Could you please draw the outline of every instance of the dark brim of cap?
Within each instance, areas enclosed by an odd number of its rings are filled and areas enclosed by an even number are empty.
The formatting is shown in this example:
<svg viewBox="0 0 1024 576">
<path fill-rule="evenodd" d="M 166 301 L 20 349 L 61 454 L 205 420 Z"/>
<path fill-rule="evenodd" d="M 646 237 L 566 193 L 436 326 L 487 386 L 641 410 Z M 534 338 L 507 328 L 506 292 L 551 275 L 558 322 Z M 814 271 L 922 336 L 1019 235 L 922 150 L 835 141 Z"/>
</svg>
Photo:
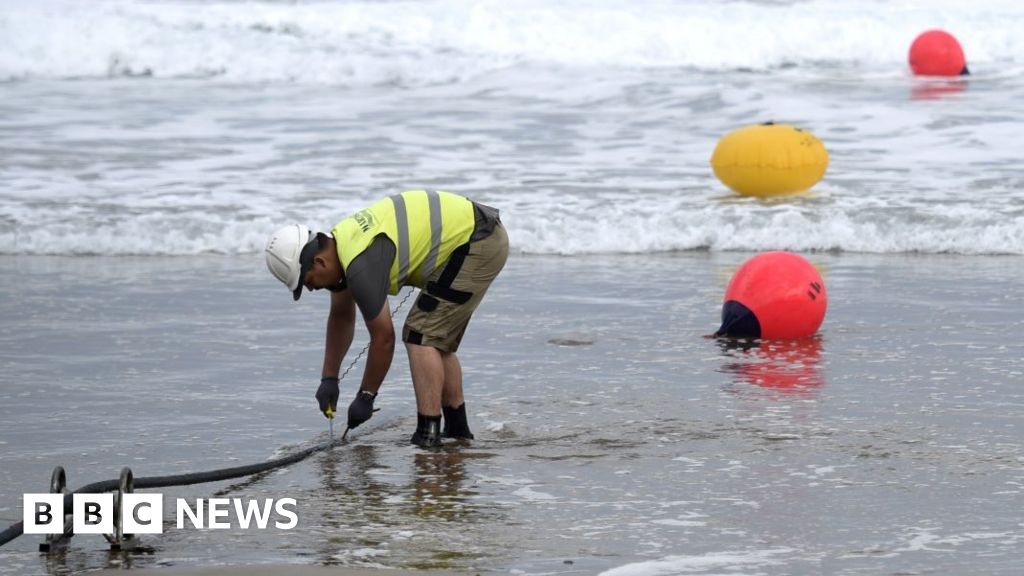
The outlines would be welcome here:
<svg viewBox="0 0 1024 576">
<path fill-rule="evenodd" d="M 319 249 L 319 244 L 318 240 L 315 236 L 313 239 L 306 243 L 301 252 L 299 260 L 300 266 L 298 284 L 293 293 L 293 298 L 296 302 L 301 296 L 304 285 L 306 275 L 312 267 L 314 259 Z"/>
</svg>

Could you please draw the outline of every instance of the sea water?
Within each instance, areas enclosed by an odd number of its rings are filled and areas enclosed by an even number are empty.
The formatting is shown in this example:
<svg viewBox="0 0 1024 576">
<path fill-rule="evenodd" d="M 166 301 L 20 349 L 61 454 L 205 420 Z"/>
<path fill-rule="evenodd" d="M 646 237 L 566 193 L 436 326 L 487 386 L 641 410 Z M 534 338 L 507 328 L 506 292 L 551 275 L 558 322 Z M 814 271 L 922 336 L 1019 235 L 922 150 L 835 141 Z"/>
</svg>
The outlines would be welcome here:
<svg viewBox="0 0 1024 576">
<path fill-rule="evenodd" d="M 393 191 L 417 186 L 450 189 L 498 206 L 513 232 L 513 251 L 535 254 L 644 253 L 683 250 L 815 250 L 984 254 L 1024 254 L 1019 145 L 1024 42 L 1018 26 L 1024 9 L 1015 1 L 861 2 L 537 1 L 335 2 L 4 2 L 0 23 L 0 202 L 0 254 L 233 254 L 258 252 L 276 224 L 300 219 L 321 228 Z M 827 176 L 810 196 L 781 203 L 739 198 L 714 179 L 708 161 L 718 139 L 738 127 L 768 121 L 793 124 L 817 134 L 832 156 Z M 972 76 L 952 79 L 914 79 L 906 65 L 908 47 L 918 32 L 945 27 L 962 41 Z"/>
<path fill-rule="evenodd" d="M 182 488 L 173 497 L 298 497 L 301 527 L 286 533 L 171 531 L 147 542 L 152 554 L 107 556 L 101 540 L 80 535 L 59 559 L 39 557 L 29 535 L 0 549 L 0 574 L 73 573 L 108 566 L 200 566 L 262 562 L 499 570 L 518 573 L 715 574 L 1016 573 L 1022 563 L 1024 435 L 1020 427 L 1024 310 L 1024 180 L 1018 143 L 1024 88 L 1023 6 L 1009 0 L 974 2 L 447 1 L 425 2 L 18 2 L 0 1 L 0 456 L 0 528 L 19 520 L 21 493 L 45 490 L 53 466 L 65 465 L 72 487 L 116 476 L 122 465 L 145 477 L 245 464 L 325 439 L 326 428 L 311 399 L 320 372 L 325 301 L 318 293 L 294 303 L 266 271 L 260 254 L 271 230 L 295 220 L 321 230 L 379 198 L 409 188 L 449 189 L 500 208 L 514 255 L 471 325 L 463 351 L 470 419 L 477 441 L 431 454 L 408 446 L 415 409 L 400 346 L 375 418 L 344 448 L 251 482 Z M 820 267 L 831 303 L 819 339 L 800 345 L 726 346 L 701 337 L 715 330 L 722 295 L 732 272 L 755 252 L 794 249 Z M 832 157 L 825 178 L 806 195 L 772 201 L 739 197 L 715 179 L 708 161 L 718 139 L 738 127 L 768 121 L 790 123 L 817 134 Z M 912 78 L 905 58 L 916 34 L 942 27 L 961 40 L 972 75 L 953 79 Z M 360 329 L 348 363 L 366 340 Z"/>
</svg>

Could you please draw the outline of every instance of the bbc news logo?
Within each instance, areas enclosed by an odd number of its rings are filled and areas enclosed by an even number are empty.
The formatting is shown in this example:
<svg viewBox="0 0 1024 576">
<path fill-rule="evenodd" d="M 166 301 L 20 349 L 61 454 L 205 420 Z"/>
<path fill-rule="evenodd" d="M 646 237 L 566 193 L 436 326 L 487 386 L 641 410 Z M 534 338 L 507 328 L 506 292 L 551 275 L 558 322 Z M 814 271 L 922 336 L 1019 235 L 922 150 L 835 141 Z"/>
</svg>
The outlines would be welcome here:
<svg viewBox="0 0 1024 576">
<path fill-rule="evenodd" d="M 176 502 L 176 527 L 181 530 L 189 524 L 198 529 L 229 529 L 236 526 L 242 529 L 266 529 L 270 526 L 283 530 L 290 530 L 297 526 L 296 500 L 292 498 L 251 500 L 221 498 L 197 499 L 194 506 L 181 497 Z M 163 496 L 157 493 L 123 493 L 120 525 L 124 534 L 161 534 L 164 527 Z M 110 534 L 115 532 L 115 518 L 117 511 L 113 494 L 77 494 L 73 495 L 72 514 L 74 534 Z M 64 530 L 64 494 L 40 493 L 36 494 L 24 494 L 23 528 L 24 534 L 61 534 Z"/>
</svg>

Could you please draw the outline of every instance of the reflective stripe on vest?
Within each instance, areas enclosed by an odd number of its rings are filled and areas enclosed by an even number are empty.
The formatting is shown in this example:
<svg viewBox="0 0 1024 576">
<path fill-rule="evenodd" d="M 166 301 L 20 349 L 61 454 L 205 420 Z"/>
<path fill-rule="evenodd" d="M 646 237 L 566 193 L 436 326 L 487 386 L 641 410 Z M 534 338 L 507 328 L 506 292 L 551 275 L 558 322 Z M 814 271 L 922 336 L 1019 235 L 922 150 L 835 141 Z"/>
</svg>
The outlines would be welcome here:
<svg viewBox="0 0 1024 576">
<path fill-rule="evenodd" d="M 432 273 L 449 259 L 454 250 L 468 241 L 473 232 L 475 217 L 472 203 L 466 198 L 446 192 L 417 190 L 406 192 L 384 199 L 338 223 L 332 231 L 336 240 L 339 259 L 344 269 L 348 269 L 352 260 L 366 249 L 379 234 L 385 234 L 396 245 L 396 256 L 390 270 L 389 293 L 396 294 L 403 285 L 414 285 L 423 288 Z"/>
<path fill-rule="evenodd" d="M 403 285 L 408 276 L 409 266 L 409 241 L 408 218 L 404 198 L 399 194 L 390 198 L 394 205 L 394 211 L 397 233 L 396 243 L 398 264 L 397 282 Z"/>
<path fill-rule="evenodd" d="M 430 216 L 431 245 L 424 263 L 422 277 L 425 279 L 431 276 L 436 266 L 437 259 L 441 244 L 442 227 L 440 195 L 433 191 L 428 191 L 428 204 Z M 474 224 L 475 222 L 475 213 L 474 215 Z"/>
</svg>

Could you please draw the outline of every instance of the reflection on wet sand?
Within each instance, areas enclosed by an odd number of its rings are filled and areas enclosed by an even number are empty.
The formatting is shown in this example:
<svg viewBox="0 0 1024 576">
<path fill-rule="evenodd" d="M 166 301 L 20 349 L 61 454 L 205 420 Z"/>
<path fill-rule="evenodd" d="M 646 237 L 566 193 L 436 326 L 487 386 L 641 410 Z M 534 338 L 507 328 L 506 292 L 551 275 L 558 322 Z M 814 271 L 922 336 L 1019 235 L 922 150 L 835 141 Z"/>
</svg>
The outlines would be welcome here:
<svg viewBox="0 0 1024 576">
<path fill-rule="evenodd" d="M 318 563 L 326 565 L 364 565 L 368 561 L 419 569 L 449 569 L 471 563 L 481 555 L 466 545 L 465 539 L 472 536 L 473 526 L 496 521 L 494 509 L 480 509 L 476 499 L 479 495 L 467 466 L 471 461 L 491 458 L 493 454 L 469 451 L 471 446 L 451 442 L 438 451 L 407 450 L 395 451 L 392 447 L 373 444 L 355 444 L 327 453 L 319 460 L 321 492 L 311 497 L 322 502 L 321 528 L 325 534 L 317 553 Z M 367 551 L 378 551 L 380 556 L 359 557 Z"/>
<path fill-rule="evenodd" d="M 781 391 L 794 394 L 809 394 L 825 385 L 825 378 L 821 365 L 822 343 L 820 336 L 793 340 L 719 339 L 718 344 L 725 356 L 736 361 L 727 363 L 722 366 L 722 371 L 735 375 L 737 382 Z"/>
<path fill-rule="evenodd" d="M 373 472 L 385 467 L 380 463 L 379 447 L 369 444 L 349 444 L 342 450 L 336 449 L 326 453 L 319 461 L 322 492 L 312 497 L 322 503 L 324 510 L 320 518 L 321 526 L 327 537 L 322 540 L 318 550 L 319 563 L 326 565 L 340 565 L 350 563 L 345 552 L 352 549 L 378 547 L 384 540 L 373 530 L 367 528 L 380 524 L 389 524 L 387 511 L 394 489 Z"/>
<path fill-rule="evenodd" d="M 472 507 L 467 505 L 468 501 L 476 492 L 462 489 L 466 478 L 465 461 L 468 455 L 455 447 L 432 452 L 422 452 L 414 455 L 415 472 L 412 479 L 414 514 L 421 518 L 437 518 L 449 521 L 468 522 L 473 511 Z"/>
<path fill-rule="evenodd" d="M 142 546 L 132 550 L 108 551 L 105 558 L 91 554 L 92 546 L 85 546 L 79 542 L 67 547 L 54 548 L 47 553 L 39 555 L 43 561 L 45 572 L 48 576 L 66 576 L 93 571 L 98 569 L 121 570 L 130 570 L 136 568 L 151 568 L 153 564 L 154 547 Z M 96 546 L 103 546 L 102 537 L 94 535 L 84 535 L 79 538 L 99 538 L 100 542 Z"/>
<path fill-rule="evenodd" d="M 968 81 L 962 78 L 943 80 L 928 78 L 930 79 L 920 80 L 916 81 L 911 90 L 910 98 L 915 101 L 926 100 L 937 100 L 957 95 L 963 93 L 968 87 Z"/>
</svg>

